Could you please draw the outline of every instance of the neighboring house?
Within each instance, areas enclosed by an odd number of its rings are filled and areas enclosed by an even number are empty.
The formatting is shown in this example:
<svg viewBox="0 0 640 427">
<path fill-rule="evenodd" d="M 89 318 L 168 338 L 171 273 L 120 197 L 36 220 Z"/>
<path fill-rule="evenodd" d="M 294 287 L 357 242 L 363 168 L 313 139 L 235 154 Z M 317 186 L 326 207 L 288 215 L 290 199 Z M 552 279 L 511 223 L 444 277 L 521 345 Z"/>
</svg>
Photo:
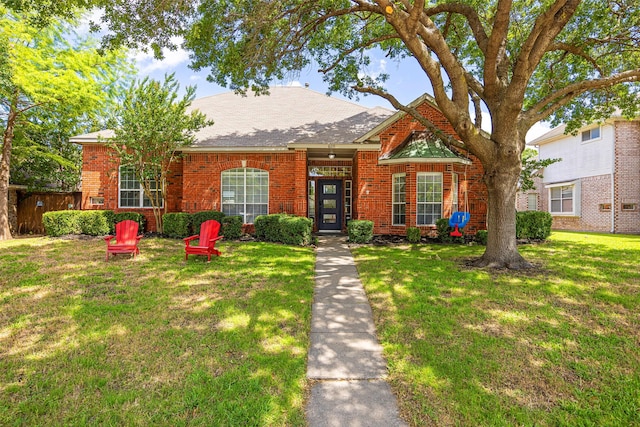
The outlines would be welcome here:
<svg viewBox="0 0 640 427">
<path fill-rule="evenodd" d="M 306 88 L 274 87 L 269 96 L 238 96 L 230 92 L 195 100 L 191 107 L 206 114 L 215 124 L 200 131 L 194 145 L 184 149 L 182 159 L 173 165 L 166 196 L 168 212 L 191 212 L 217 210 L 229 215 L 240 215 L 249 230 L 257 215 L 272 213 L 286 213 L 314 218 L 315 231 L 344 231 L 348 219 L 365 219 L 374 221 L 374 233 L 405 235 L 408 226 L 420 226 L 424 234 L 434 234 L 436 220 L 458 210 L 471 211 L 471 219 L 466 231 L 471 233 L 486 228 L 486 190 L 482 181 L 482 167 L 476 158 L 455 150 L 429 132 L 410 116 L 378 107 L 370 108 L 324 95 Z M 139 184 L 124 164 L 120 166 L 97 136 L 112 137 L 112 132 L 105 131 L 75 137 L 70 140 L 83 145 L 82 209 L 111 209 L 115 211 L 136 211 L 145 214 L 151 231 L 155 229 L 153 216 Z M 424 95 L 411 104 L 445 132 L 455 136 L 453 129 L 428 96 Z"/>
<path fill-rule="evenodd" d="M 576 135 L 566 135 L 564 124 L 528 143 L 528 145 L 538 146 L 540 159 L 559 158 L 563 160 L 544 169 L 542 184 L 537 187 L 540 194 L 540 208 L 553 214 L 553 229 L 623 233 L 640 233 L 640 120 L 629 120 L 615 116 L 601 124 L 594 124 L 580 129 Z"/>
</svg>

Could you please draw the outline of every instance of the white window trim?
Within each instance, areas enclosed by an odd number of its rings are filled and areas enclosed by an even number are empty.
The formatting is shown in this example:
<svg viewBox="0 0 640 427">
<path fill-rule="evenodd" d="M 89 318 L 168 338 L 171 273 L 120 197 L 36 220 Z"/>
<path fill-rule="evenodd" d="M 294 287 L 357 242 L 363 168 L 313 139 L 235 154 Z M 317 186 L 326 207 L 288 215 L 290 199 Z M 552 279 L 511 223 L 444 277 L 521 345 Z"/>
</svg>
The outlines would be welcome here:
<svg viewBox="0 0 640 427">
<path fill-rule="evenodd" d="M 392 217 L 392 226 L 406 226 L 406 173 L 397 173 L 392 175 L 392 213 L 391 211 Z M 405 192 L 404 190 L 405 198 L 405 202 L 395 202 L 395 178 L 401 176 L 405 178 Z M 395 218 L 394 209 L 395 205 L 405 205 L 405 222 L 401 224 L 402 223 L 395 223 Z"/>
<path fill-rule="evenodd" d="M 224 190 L 223 173 L 239 169 L 244 171 L 244 190 L 245 198 L 243 202 L 245 212 L 237 216 L 241 216 L 243 220 L 243 224 L 254 224 L 245 222 L 247 218 L 246 207 L 247 204 L 246 199 L 246 193 L 247 195 L 246 187 L 247 183 L 246 176 L 247 170 L 256 170 L 267 173 L 267 203 L 266 201 L 267 210 L 266 214 L 269 214 L 269 199 L 270 201 L 269 192 L 270 177 L 268 171 L 263 169 L 246 167 L 242 167 L 240 168 L 233 168 L 221 171 L 220 176 L 220 185 L 221 189 L 220 196 L 221 194 L 220 205 L 222 211 L 223 209 L 223 197 L 222 197 Z"/>
<path fill-rule="evenodd" d="M 598 126 L 587 128 L 589 129 L 584 129 L 579 132 L 579 136 L 581 144 L 591 143 L 592 142 L 597 141 L 602 139 L 602 127 L 598 125 Z M 590 138 L 586 140 L 583 140 L 582 137 L 583 133 L 589 131 L 591 136 L 591 131 L 595 129 L 599 129 L 599 136 L 595 138 Z"/>
<path fill-rule="evenodd" d="M 440 197 L 441 201 L 439 202 L 441 210 L 440 211 L 440 218 L 444 217 L 443 216 L 443 211 L 444 207 L 443 196 L 444 187 L 443 180 L 443 174 L 440 172 L 420 172 L 416 174 L 416 183 L 415 187 L 416 199 L 416 226 L 432 226 L 436 223 L 430 224 L 418 224 L 418 219 L 419 215 L 418 210 L 418 206 L 422 204 L 435 204 L 431 203 L 418 202 L 417 191 L 418 193 L 418 178 L 421 176 L 437 176 L 440 178 L 441 190 Z"/>
<path fill-rule="evenodd" d="M 566 182 L 551 184 L 545 186 L 548 192 L 548 212 L 555 216 L 580 216 L 580 212 L 579 208 L 580 204 L 580 181 L 569 181 L 571 182 Z M 571 212 L 556 212 L 552 211 L 552 206 L 551 189 L 559 187 L 572 187 L 572 208 Z"/>
<path fill-rule="evenodd" d="M 138 181 L 139 186 L 139 190 L 131 189 L 126 189 L 123 191 L 139 191 L 139 206 L 131 207 L 133 206 L 122 206 L 121 203 L 121 169 L 129 167 L 125 165 L 120 165 L 118 169 L 118 208 L 123 209 L 153 209 L 153 206 L 144 206 L 144 191 L 141 183 Z M 161 200 L 161 204 L 160 208 L 164 208 L 164 198 Z"/>
</svg>

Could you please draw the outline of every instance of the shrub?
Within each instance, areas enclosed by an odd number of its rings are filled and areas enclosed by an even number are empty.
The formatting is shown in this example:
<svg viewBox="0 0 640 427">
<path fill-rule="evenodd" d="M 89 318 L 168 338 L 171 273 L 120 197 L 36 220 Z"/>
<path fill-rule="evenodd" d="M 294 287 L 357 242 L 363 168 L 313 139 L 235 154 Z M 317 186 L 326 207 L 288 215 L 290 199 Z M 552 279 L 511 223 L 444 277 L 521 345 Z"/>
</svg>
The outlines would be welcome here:
<svg viewBox="0 0 640 427">
<path fill-rule="evenodd" d="M 436 222 L 437 239 L 443 243 L 464 243 L 464 237 L 454 237 L 449 234 L 454 230 L 449 224 L 449 218 L 439 218 Z M 462 232 L 464 230 L 459 230 Z"/>
<path fill-rule="evenodd" d="M 269 215 L 260 215 L 254 220 L 254 224 L 256 237 L 260 240 L 275 242 L 280 242 L 280 219 L 286 216 L 286 214 L 271 214 Z"/>
<path fill-rule="evenodd" d="M 96 236 L 103 236 L 111 233 L 114 219 L 114 215 L 113 211 L 107 210 L 88 210 L 84 211 L 76 211 L 78 214 L 77 219 L 81 234 Z"/>
<path fill-rule="evenodd" d="M 187 213 L 180 212 L 176 213 L 168 213 L 163 215 L 163 228 L 164 234 L 170 237 L 184 238 L 190 236 L 191 214 Z"/>
<path fill-rule="evenodd" d="M 114 213 L 112 232 L 115 228 L 115 224 L 125 220 L 132 220 L 138 222 L 139 226 L 139 233 L 143 232 L 145 229 L 146 219 L 144 215 L 136 212 L 120 212 L 120 213 Z"/>
<path fill-rule="evenodd" d="M 284 216 L 280 218 L 280 243 L 302 246 L 309 245 L 311 242 L 311 237 L 313 222 L 311 219 L 305 217 L 293 216 Z"/>
<path fill-rule="evenodd" d="M 222 230 L 221 234 L 228 240 L 232 240 L 239 239 L 242 234 L 242 229 L 243 221 L 242 217 L 238 216 L 225 216 L 222 220 Z"/>
<path fill-rule="evenodd" d="M 421 232 L 419 228 L 417 227 L 408 227 L 407 230 L 406 234 L 407 240 L 411 243 L 419 243 L 421 239 Z"/>
<path fill-rule="evenodd" d="M 217 211 L 202 211 L 191 214 L 192 235 L 198 234 L 200 229 L 200 225 L 207 220 L 217 220 L 222 226 L 225 214 L 221 212 Z"/>
<path fill-rule="evenodd" d="M 478 230 L 475 235 L 475 238 L 476 242 L 482 245 L 486 245 L 487 243 L 488 234 L 487 230 Z"/>
<path fill-rule="evenodd" d="M 81 228 L 78 220 L 80 211 L 69 210 L 67 211 L 57 211 L 45 212 L 43 215 L 43 223 L 46 235 L 54 237 L 70 234 L 81 234 Z"/>
<path fill-rule="evenodd" d="M 372 241 L 373 235 L 373 228 L 374 224 L 373 221 L 367 220 L 350 220 L 347 227 L 348 233 L 348 238 L 349 242 L 356 243 L 368 243 Z"/>
<path fill-rule="evenodd" d="M 551 213 L 539 211 L 525 211 L 516 213 L 516 237 L 519 239 L 525 239 L 544 240 L 548 238 L 551 233 L 552 218 Z"/>
</svg>

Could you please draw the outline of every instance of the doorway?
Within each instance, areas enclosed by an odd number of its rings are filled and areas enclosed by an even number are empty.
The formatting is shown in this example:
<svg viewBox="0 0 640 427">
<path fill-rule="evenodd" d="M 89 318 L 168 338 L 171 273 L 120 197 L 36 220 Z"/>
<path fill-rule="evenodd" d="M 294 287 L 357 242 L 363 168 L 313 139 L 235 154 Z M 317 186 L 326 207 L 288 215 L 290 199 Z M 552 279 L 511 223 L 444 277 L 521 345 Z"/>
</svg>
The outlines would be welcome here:
<svg viewBox="0 0 640 427">
<path fill-rule="evenodd" d="M 318 231 L 341 231 L 343 220 L 343 205 L 342 180 L 318 180 L 318 208 L 317 223 Z"/>
</svg>

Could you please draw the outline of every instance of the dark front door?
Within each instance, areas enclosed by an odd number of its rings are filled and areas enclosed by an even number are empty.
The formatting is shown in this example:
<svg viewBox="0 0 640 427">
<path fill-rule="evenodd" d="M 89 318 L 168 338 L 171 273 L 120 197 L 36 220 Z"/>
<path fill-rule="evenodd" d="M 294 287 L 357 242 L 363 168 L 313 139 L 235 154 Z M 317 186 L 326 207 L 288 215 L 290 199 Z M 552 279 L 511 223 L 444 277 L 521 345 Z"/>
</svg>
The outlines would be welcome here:
<svg viewBox="0 0 640 427">
<path fill-rule="evenodd" d="M 342 230 L 343 203 L 342 190 L 342 180 L 318 180 L 318 214 L 317 219 L 319 231 Z"/>
</svg>

